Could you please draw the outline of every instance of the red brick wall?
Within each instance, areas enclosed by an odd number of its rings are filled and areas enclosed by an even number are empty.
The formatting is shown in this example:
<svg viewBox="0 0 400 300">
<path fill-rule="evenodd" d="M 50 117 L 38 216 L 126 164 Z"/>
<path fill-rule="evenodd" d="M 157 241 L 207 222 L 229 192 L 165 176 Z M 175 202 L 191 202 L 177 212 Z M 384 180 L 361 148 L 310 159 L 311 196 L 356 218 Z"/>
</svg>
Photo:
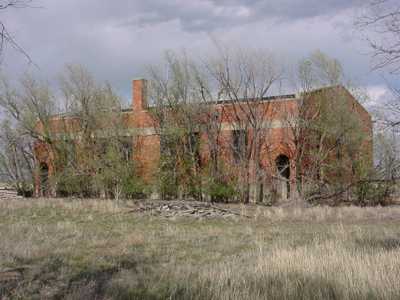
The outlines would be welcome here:
<svg viewBox="0 0 400 300">
<path fill-rule="evenodd" d="M 133 151 L 134 155 L 133 158 L 137 164 L 141 176 L 148 182 L 152 181 L 158 169 L 158 165 L 160 156 L 160 140 L 158 135 L 154 131 L 155 122 L 147 110 L 147 85 L 145 80 L 134 80 L 132 83 L 133 90 L 132 97 L 132 111 L 124 112 L 124 121 L 126 127 L 136 132 L 135 142 Z M 289 98 L 266 101 L 264 105 L 269 105 L 265 112 L 265 120 L 275 122 L 281 122 L 281 126 L 277 126 L 266 130 L 265 141 L 262 151 L 262 163 L 263 167 L 271 171 L 275 170 L 275 160 L 278 155 L 283 154 L 292 160 L 295 150 L 292 141 L 292 132 L 285 124 L 288 115 L 295 117 L 298 111 L 298 100 Z M 372 124 L 370 116 L 360 104 L 348 93 L 349 101 L 354 104 L 355 111 L 362 119 L 365 124 L 366 131 L 371 138 L 371 143 L 366 143 L 365 152 L 372 154 Z M 66 129 L 74 131 L 78 129 L 77 123 L 72 117 L 67 120 L 55 117 L 53 121 L 52 126 L 55 132 L 61 132 Z M 223 147 L 222 159 L 229 161 L 232 155 L 230 146 L 232 133 L 229 129 L 222 132 L 220 142 Z M 223 122 L 228 123 L 235 121 L 233 106 L 229 104 L 219 104 L 216 108 L 220 110 L 224 109 Z M 51 154 L 42 146 L 38 146 L 35 153 L 39 161 L 44 161 L 51 165 Z M 202 145 L 201 155 L 205 161 L 208 156 L 208 150 L 206 145 Z M 294 165 L 292 162 L 291 167 L 291 179 L 293 185 L 294 183 Z"/>
</svg>

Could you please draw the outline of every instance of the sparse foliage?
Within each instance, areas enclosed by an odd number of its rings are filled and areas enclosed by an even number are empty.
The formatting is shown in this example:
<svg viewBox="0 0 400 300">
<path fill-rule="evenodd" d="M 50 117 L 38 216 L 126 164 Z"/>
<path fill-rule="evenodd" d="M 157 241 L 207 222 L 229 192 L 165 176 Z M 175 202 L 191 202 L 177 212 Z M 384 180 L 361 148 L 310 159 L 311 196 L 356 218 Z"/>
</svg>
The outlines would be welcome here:
<svg viewBox="0 0 400 300">
<path fill-rule="evenodd" d="M 356 21 L 356 26 L 364 35 L 371 49 L 372 65 L 374 70 L 387 71 L 396 79 L 400 72 L 400 6 L 398 1 L 390 0 L 370 0 L 362 13 Z M 377 145 L 375 153 L 378 153 L 377 158 L 377 163 L 376 178 L 386 181 L 389 188 L 393 187 L 395 181 L 398 177 L 399 167 L 396 156 L 393 152 L 393 148 L 397 142 L 398 138 L 397 135 L 400 123 L 399 119 L 400 105 L 400 91 L 397 86 L 386 79 L 388 88 L 388 92 L 384 103 L 379 103 L 378 114 L 376 114 L 377 124 L 376 128 L 379 132 L 377 136 Z"/>
<path fill-rule="evenodd" d="M 350 101 L 347 91 L 342 88 L 344 84 L 344 77 L 341 65 L 337 60 L 330 58 L 321 52 L 317 51 L 301 62 L 298 67 L 295 81 L 301 98 L 298 110 L 294 113 L 288 113 L 287 121 L 295 151 L 293 155 L 296 167 L 296 174 L 297 190 L 300 196 L 313 201 L 317 199 L 343 198 L 343 194 L 351 198 L 347 192 L 351 185 L 361 180 L 366 180 L 372 167 L 372 150 L 368 151 L 372 141 L 368 140 L 370 132 L 356 111 L 358 104 Z"/>
<path fill-rule="evenodd" d="M 7 117 L 0 136 L 2 141 L 0 169 L 4 177 L 18 187 L 33 189 L 33 185 L 38 183 L 36 175 L 40 166 L 38 154 L 45 155 L 44 160 L 51 175 L 51 189 L 45 191 L 53 194 L 83 196 L 100 196 L 118 198 L 122 195 L 128 197 L 142 193 L 140 181 L 135 177 L 134 162 L 131 155 L 134 137 L 125 130 L 123 115 L 119 99 L 108 84 L 98 84 L 90 74 L 82 66 L 69 65 L 60 81 L 64 97 L 61 102 L 56 100 L 47 84 L 35 80 L 30 77 L 23 78 L 20 89 L 13 88 L 4 78 L 1 85 L 0 104 Z M 65 111 L 56 115 L 60 104 Z M 137 182 L 131 185 L 130 180 Z M 36 147 L 44 147 L 37 151 Z"/>
<path fill-rule="evenodd" d="M 3 21 L 0 20 L 0 55 L 3 54 L 5 47 L 9 46 L 23 55 L 27 59 L 29 63 L 32 63 L 32 60 L 28 53 L 18 43 L 10 32 L 6 26 Z M 0 11 L 12 9 L 16 8 L 17 9 L 30 7 L 32 0 L 0 0 Z"/>
<path fill-rule="evenodd" d="M 34 153 L 34 144 L 35 140 L 39 140 L 46 141 L 50 146 L 53 139 L 49 126 L 50 118 L 55 112 L 54 99 L 50 90 L 46 83 L 37 81 L 26 75 L 20 82 L 18 89 L 14 87 L 3 77 L 0 83 L 0 106 L 5 116 L 3 119 L 3 126 L 0 135 L 2 141 L 1 150 L 1 172 L 5 180 L 10 181 L 23 193 L 30 191 L 32 193 L 36 163 Z M 42 124 L 41 129 L 37 127 L 38 121 Z"/>
<path fill-rule="evenodd" d="M 359 29 L 366 34 L 366 39 L 373 51 L 372 56 L 374 60 L 373 68 L 376 69 L 388 68 L 393 73 L 398 74 L 400 70 L 400 6 L 397 0 L 371 0 L 360 17 L 357 19 L 356 24 Z"/>
<path fill-rule="evenodd" d="M 273 85 L 278 82 L 282 75 L 282 70 L 271 54 L 261 51 L 241 51 L 235 52 L 221 51 L 217 57 L 213 57 L 201 62 L 190 60 L 185 54 L 181 57 L 169 52 L 166 57 L 166 71 L 154 67 L 150 69 L 150 76 L 153 83 L 151 95 L 157 102 L 152 112 L 161 141 L 161 162 L 160 171 L 167 170 L 166 176 L 168 187 L 172 184 L 171 180 L 178 186 L 184 186 L 190 190 L 194 187 L 195 194 L 201 197 L 201 186 L 204 185 L 213 190 L 230 190 L 233 178 L 240 179 L 234 184 L 242 202 L 248 202 L 252 192 L 257 194 L 257 185 L 266 175 L 261 166 L 261 153 L 266 151 L 267 130 L 264 125 L 267 115 L 271 113 L 271 107 L 264 101 Z M 232 125 L 234 130 L 246 132 L 244 136 L 234 145 L 221 134 L 223 123 Z M 223 169 L 222 156 L 227 160 L 227 153 L 236 153 L 234 167 Z M 205 142 L 206 158 L 199 158 L 199 144 L 200 140 Z M 200 168 L 199 163 L 203 163 L 209 166 Z M 251 131 L 251 136 L 246 135 Z"/>
</svg>

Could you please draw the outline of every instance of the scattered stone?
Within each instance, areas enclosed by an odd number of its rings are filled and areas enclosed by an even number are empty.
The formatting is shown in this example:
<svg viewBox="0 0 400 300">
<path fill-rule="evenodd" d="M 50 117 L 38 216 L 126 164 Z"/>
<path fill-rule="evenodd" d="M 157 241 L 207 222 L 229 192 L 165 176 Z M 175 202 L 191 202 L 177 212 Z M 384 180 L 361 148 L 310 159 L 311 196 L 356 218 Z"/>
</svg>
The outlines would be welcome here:
<svg viewBox="0 0 400 300">
<path fill-rule="evenodd" d="M 15 189 L 13 189 L 6 187 L 0 187 L 0 200 L 5 200 L 18 199 L 22 199 L 23 197 L 19 195 Z"/>
<path fill-rule="evenodd" d="M 225 218 L 246 217 L 250 217 L 237 212 L 237 211 L 225 209 L 211 203 L 206 202 L 186 201 L 144 201 L 136 203 L 137 207 L 129 211 L 135 213 L 140 213 L 168 218 L 179 217 L 202 218 Z"/>
<path fill-rule="evenodd" d="M 9 185 L 4 183 L 0 183 L 0 200 L 5 200 L 18 199 L 23 198 L 22 196 L 18 195 L 17 190 Z"/>
</svg>

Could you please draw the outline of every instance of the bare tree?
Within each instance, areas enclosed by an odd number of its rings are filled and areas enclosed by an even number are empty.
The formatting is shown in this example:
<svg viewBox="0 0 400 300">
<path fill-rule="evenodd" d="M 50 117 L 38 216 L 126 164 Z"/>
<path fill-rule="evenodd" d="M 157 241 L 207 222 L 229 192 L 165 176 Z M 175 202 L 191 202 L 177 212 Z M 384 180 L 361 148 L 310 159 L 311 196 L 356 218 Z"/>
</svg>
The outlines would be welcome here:
<svg viewBox="0 0 400 300">
<path fill-rule="evenodd" d="M 278 82 L 282 75 L 282 70 L 270 54 L 263 51 L 250 50 L 233 52 L 222 50 L 217 57 L 212 57 L 196 62 L 184 55 L 178 59 L 174 54 L 167 55 L 167 71 L 156 68 L 152 68 L 150 72 L 153 85 L 153 93 L 152 98 L 156 100 L 156 104 L 152 111 L 156 118 L 156 122 L 159 131 L 166 130 L 167 125 L 172 126 L 176 132 L 183 133 L 182 138 L 176 145 L 185 145 L 194 136 L 201 137 L 205 144 L 207 157 L 202 160 L 208 163 L 207 181 L 211 184 L 211 189 L 228 191 L 226 187 L 230 178 L 240 179 L 240 185 L 234 184 L 240 195 L 240 199 L 245 202 L 249 202 L 250 196 L 255 197 L 259 185 L 265 175 L 262 159 L 271 149 L 267 149 L 269 145 L 267 141 L 268 129 L 267 122 L 268 116 L 272 114 L 272 105 L 265 101 L 273 85 Z M 194 167 L 198 161 L 196 149 L 187 148 L 191 158 L 190 170 L 196 170 L 196 174 L 207 168 Z M 227 168 L 223 166 L 223 161 L 227 162 L 227 157 L 232 156 L 232 164 Z M 174 149 L 176 157 L 185 157 L 178 149 Z M 171 165 L 169 170 L 176 170 L 180 163 L 174 160 L 174 169 Z M 223 129 L 227 132 L 236 133 L 237 136 L 222 134 Z M 225 128 L 228 123 L 232 127 L 230 131 Z M 165 155 L 170 158 L 172 153 Z M 200 183 L 205 184 L 204 179 Z"/>
<path fill-rule="evenodd" d="M 80 196 L 95 195 L 118 198 L 123 194 L 127 196 L 127 188 L 134 180 L 134 163 L 132 159 L 133 137 L 126 129 L 120 98 L 114 92 L 109 84 L 99 84 L 87 70 L 79 65 L 68 65 L 61 79 L 61 85 L 64 96 L 64 104 L 67 112 L 54 120 L 52 128 L 58 127 L 62 137 L 58 138 L 56 143 L 58 147 L 57 151 L 56 162 L 58 162 L 56 178 L 58 186 L 67 194 L 74 193 Z M 79 191 L 75 190 L 77 184 L 84 188 Z M 128 180 L 129 176 L 132 182 Z"/>
<path fill-rule="evenodd" d="M 209 69 L 207 65 L 202 64 L 202 67 L 193 68 L 196 87 L 198 91 L 198 96 L 202 106 L 201 128 L 204 133 L 204 139 L 208 156 L 204 164 L 207 171 L 207 177 L 205 181 L 206 189 L 212 201 L 232 195 L 226 188 L 227 194 L 219 193 L 218 190 L 222 186 L 228 186 L 230 180 L 228 172 L 224 166 L 222 158 L 226 153 L 224 152 L 223 137 L 222 131 L 223 129 L 223 123 L 225 116 L 225 105 L 221 104 L 220 94 L 218 91 L 218 82 L 212 81 L 212 76 L 208 73 Z"/>
<path fill-rule="evenodd" d="M 254 201 L 259 193 L 260 185 L 267 175 L 263 166 L 262 156 L 268 155 L 274 149 L 269 149 L 270 143 L 267 144 L 270 127 L 268 121 L 274 114 L 273 105 L 266 100 L 275 84 L 279 83 L 284 72 L 273 56 L 265 50 L 246 50 L 240 49 L 234 51 L 220 48 L 219 55 L 209 61 L 208 66 L 210 74 L 218 84 L 218 95 L 226 106 L 224 113 L 225 120 L 230 123 L 238 136 L 232 138 L 238 141 L 230 144 L 238 165 L 240 174 L 239 176 L 243 181 L 241 185 L 241 200 L 247 203 L 251 197 Z"/>
<path fill-rule="evenodd" d="M 315 164 L 308 165 L 309 170 L 305 173 L 304 166 L 310 156 L 310 148 L 312 135 L 309 134 L 311 128 L 316 126 L 313 123 L 317 121 L 319 110 L 311 104 L 313 92 L 317 89 L 340 84 L 342 80 L 342 67 L 338 61 L 330 58 L 320 51 L 316 51 L 307 58 L 302 60 L 298 65 L 293 78 L 291 78 L 292 83 L 300 98 L 298 102 L 298 106 L 296 110 L 290 110 L 286 112 L 286 121 L 291 139 L 289 142 L 294 150 L 293 157 L 296 173 L 296 183 L 298 195 L 303 196 L 303 187 L 307 179 L 311 179 L 319 170 L 320 161 L 315 161 Z M 323 141 L 321 140 L 316 145 L 323 145 Z M 320 139 L 324 139 L 325 135 L 321 133 Z M 321 153 L 315 157 L 323 158 Z M 312 170 L 309 168 L 317 168 Z"/>
<path fill-rule="evenodd" d="M 32 180 L 35 166 L 34 163 L 34 158 L 32 155 L 31 145 L 25 141 L 23 137 L 18 134 L 17 130 L 11 126 L 9 120 L 3 120 L 0 136 L 0 146 L 2 150 L 0 152 L 0 175 L 5 181 L 14 185 L 22 194 L 29 195 L 32 191 Z"/>
<path fill-rule="evenodd" d="M 372 50 L 373 66 L 373 70 L 388 70 L 393 75 L 398 75 L 400 70 L 400 5 L 398 1 L 388 0 L 370 0 L 362 14 L 355 22 L 357 27 L 365 35 L 369 45 Z M 377 119 L 389 127 L 398 127 L 400 124 L 399 118 L 400 106 L 400 91 L 398 87 L 386 80 L 392 97 L 385 103 L 381 104 L 381 111 L 384 113 Z"/>
<path fill-rule="evenodd" d="M 9 46 L 23 55 L 27 59 L 29 63 L 32 63 L 32 60 L 30 56 L 18 43 L 10 32 L 6 26 L 3 21 L 0 20 L 0 54 L 2 54 L 6 46 Z M 0 11 L 16 8 L 18 9 L 23 8 L 31 7 L 32 0 L 0 0 Z"/>
<path fill-rule="evenodd" d="M 126 128 L 119 98 L 108 84 L 98 84 L 89 72 L 79 65 L 69 65 L 61 79 L 61 87 L 64 97 L 55 98 L 47 83 L 38 81 L 28 76 L 23 78 L 18 87 L 12 87 L 4 77 L 1 82 L 0 106 L 4 112 L 5 121 L 0 132 L 0 173 L 17 187 L 22 189 L 39 183 L 43 178 L 39 175 L 42 165 L 48 174 L 45 174 L 47 187 L 40 191 L 43 195 L 60 193 L 64 195 L 90 196 L 99 195 L 116 198 L 134 194 L 136 188 L 140 188 L 135 180 L 134 163 L 131 156 L 134 136 Z M 58 104 L 64 108 L 62 112 L 57 108 Z"/>
<path fill-rule="evenodd" d="M 341 64 L 336 60 L 330 58 L 321 52 L 317 50 L 307 58 L 300 62 L 296 74 L 296 81 L 299 98 L 297 109 L 287 113 L 287 124 L 290 131 L 289 136 L 294 149 L 293 158 L 295 164 L 297 188 L 300 197 L 310 199 L 323 197 L 333 189 L 342 189 L 344 185 L 350 181 L 364 179 L 368 174 L 366 169 L 371 167 L 371 159 L 360 154 L 369 152 L 368 129 L 355 109 L 356 104 L 350 100 L 348 92 L 343 88 L 344 82 Z"/>
<path fill-rule="evenodd" d="M 20 81 L 20 85 L 18 88 L 11 86 L 9 82 L 3 77 L 0 82 L 0 107 L 3 111 L 3 126 L 0 136 L 2 142 L 1 149 L 1 170 L 5 178 L 15 184 L 17 188 L 25 190 L 34 183 L 35 165 L 34 147 L 35 141 L 40 140 L 46 142 L 51 148 L 53 145 L 53 137 L 50 127 L 50 117 L 56 112 L 54 98 L 46 82 L 35 81 L 32 77 L 26 76 Z"/>
<path fill-rule="evenodd" d="M 400 162 L 398 154 L 398 139 L 397 134 L 394 130 L 390 131 L 385 130 L 378 133 L 375 138 L 376 139 L 375 154 L 376 166 L 378 173 L 378 177 L 389 181 L 392 180 L 396 180 L 400 177 L 399 170 Z"/>
<path fill-rule="evenodd" d="M 374 69 L 389 68 L 391 72 L 397 74 L 400 70 L 400 6 L 398 1 L 390 0 L 371 0 L 360 17 L 356 21 L 357 27 L 366 33 L 366 39 L 373 51 L 372 55 L 374 59 Z"/>
<path fill-rule="evenodd" d="M 169 194 L 176 196 L 179 188 L 181 195 L 201 197 L 200 150 L 200 142 L 203 120 L 207 107 L 202 102 L 201 87 L 197 85 L 200 79 L 196 64 L 184 53 L 180 55 L 168 51 L 165 56 L 165 63 L 164 67 L 156 66 L 149 67 L 149 74 L 151 81 L 149 90 L 150 98 L 156 102 L 150 112 L 154 120 L 154 127 L 160 138 L 160 172 L 161 194 L 165 197 Z"/>
<path fill-rule="evenodd" d="M 391 75 L 398 76 L 400 72 L 400 5 L 398 1 L 390 0 L 370 0 L 365 10 L 356 21 L 356 27 L 364 33 L 372 51 L 373 65 L 373 70 L 388 70 Z M 375 113 L 378 131 L 388 131 L 388 133 L 382 132 L 383 136 L 390 135 L 396 131 L 394 138 L 397 138 L 400 123 L 399 119 L 400 113 L 400 90 L 397 85 L 385 79 L 389 91 L 386 101 L 377 105 L 377 110 Z M 397 165 L 390 166 L 385 163 L 387 169 L 384 173 L 393 173 L 393 168 L 398 168 Z M 384 153 L 388 147 L 382 142 L 383 149 L 377 149 L 378 152 Z"/>
</svg>

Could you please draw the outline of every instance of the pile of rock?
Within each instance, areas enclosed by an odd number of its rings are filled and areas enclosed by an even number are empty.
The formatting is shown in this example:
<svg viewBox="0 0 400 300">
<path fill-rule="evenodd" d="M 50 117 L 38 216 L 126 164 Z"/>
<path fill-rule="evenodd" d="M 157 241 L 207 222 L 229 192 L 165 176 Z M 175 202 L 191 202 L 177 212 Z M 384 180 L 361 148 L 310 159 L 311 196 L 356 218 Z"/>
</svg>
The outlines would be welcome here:
<svg viewBox="0 0 400 300">
<path fill-rule="evenodd" d="M 136 208 L 130 211 L 136 213 L 142 213 L 154 216 L 159 216 L 168 218 L 177 217 L 206 218 L 224 218 L 243 217 L 247 217 L 240 213 L 233 210 L 228 210 L 206 202 L 184 201 L 144 201 L 136 204 Z"/>
<path fill-rule="evenodd" d="M 22 196 L 18 195 L 17 191 L 14 189 L 13 189 L 6 187 L 0 187 L 0 200 L 20 199 L 23 198 Z"/>
</svg>

